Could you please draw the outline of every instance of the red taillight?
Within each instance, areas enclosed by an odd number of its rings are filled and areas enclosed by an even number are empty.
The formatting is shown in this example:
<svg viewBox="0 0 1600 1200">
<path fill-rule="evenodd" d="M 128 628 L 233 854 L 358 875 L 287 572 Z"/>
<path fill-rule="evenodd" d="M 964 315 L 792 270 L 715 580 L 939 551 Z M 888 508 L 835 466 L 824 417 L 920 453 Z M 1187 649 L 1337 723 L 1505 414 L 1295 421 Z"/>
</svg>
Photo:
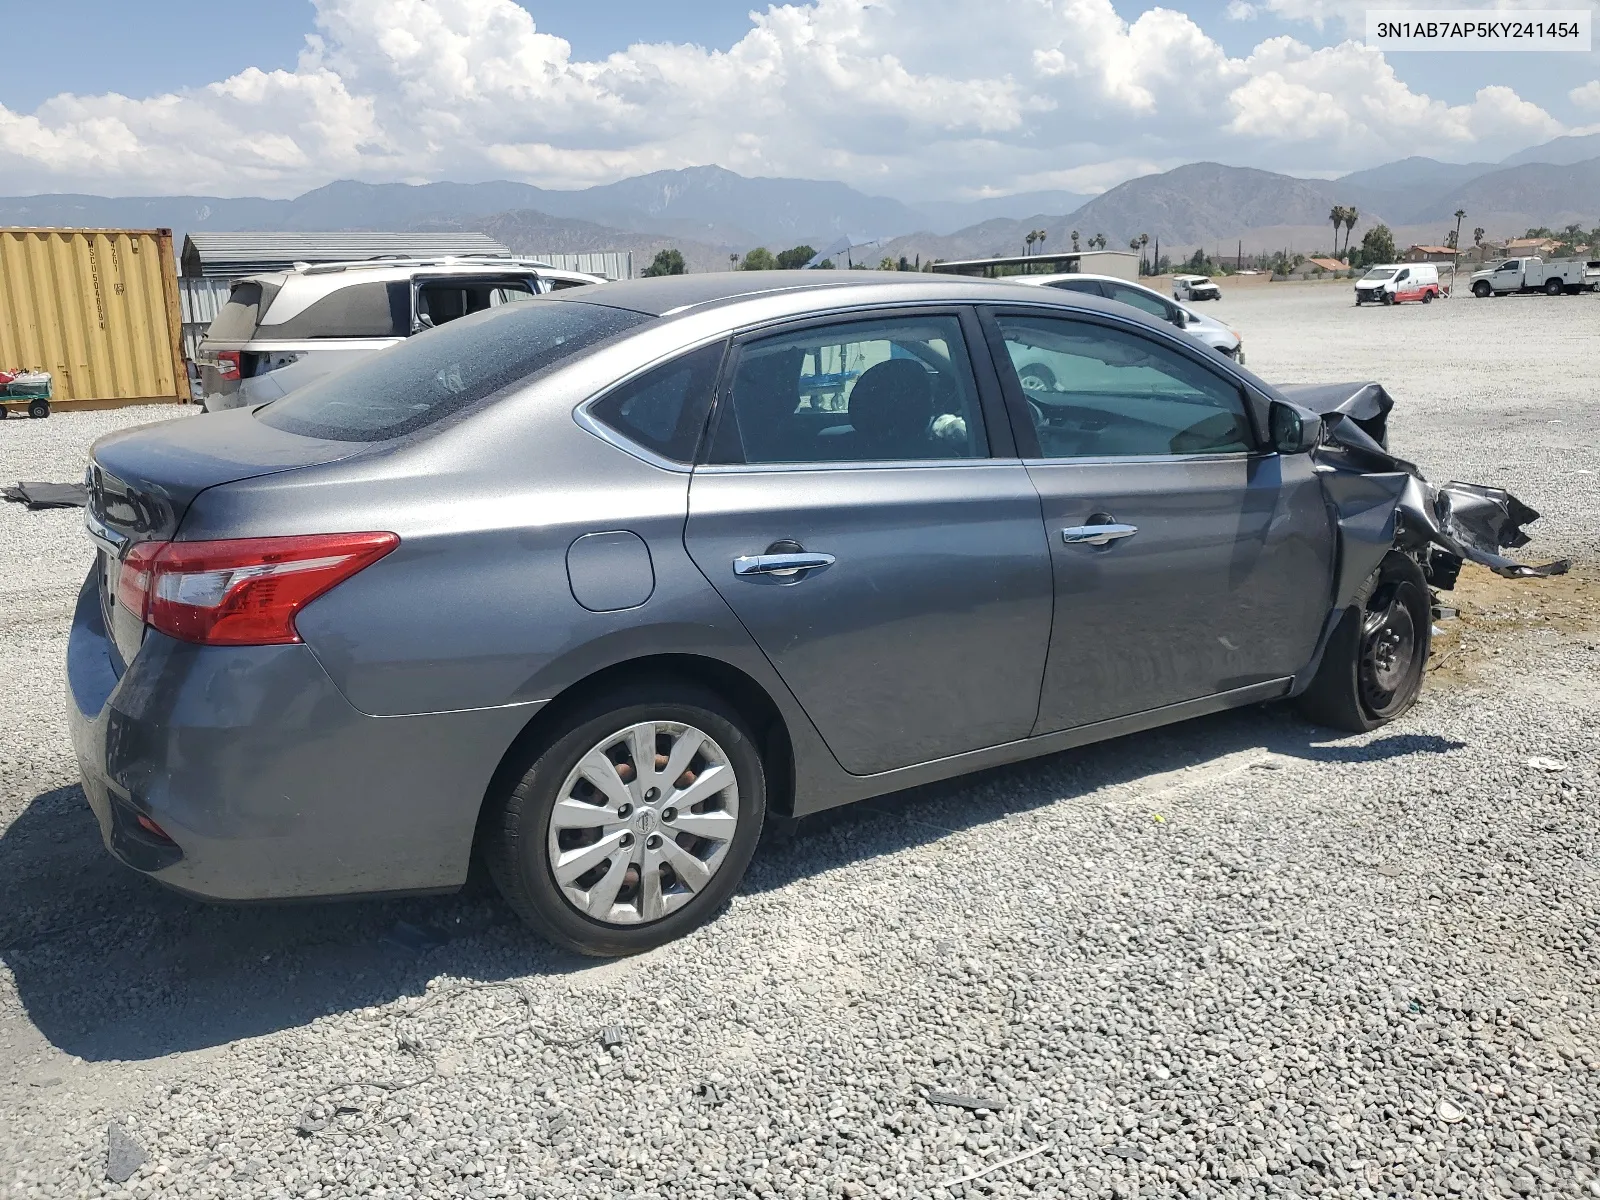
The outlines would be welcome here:
<svg viewBox="0 0 1600 1200">
<path fill-rule="evenodd" d="M 121 566 L 117 590 L 118 602 L 153 628 L 179 640 L 206 645 L 262 645 L 295 643 L 301 640 L 294 626 L 295 615 L 307 604 L 393 550 L 400 543 L 397 535 L 385 532 L 139 544 L 130 549 Z"/>
<path fill-rule="evenodd" d="M 220 351 L 215 354 L 219 378 L 224 381 L 237 380 L 241 378 L 241 351 Z"/>
</svg>

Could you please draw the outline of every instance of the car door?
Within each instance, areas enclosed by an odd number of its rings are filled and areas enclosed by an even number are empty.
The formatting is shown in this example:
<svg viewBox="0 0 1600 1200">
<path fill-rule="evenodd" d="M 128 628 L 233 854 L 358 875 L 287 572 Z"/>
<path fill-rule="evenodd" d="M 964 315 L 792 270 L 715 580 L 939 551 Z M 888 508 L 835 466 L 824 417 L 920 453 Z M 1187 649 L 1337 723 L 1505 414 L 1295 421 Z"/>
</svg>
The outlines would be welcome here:
<svg viewBox="0 0 1600 1200">
<path fill-rule="evenodd" d="M 1055 572 L 1055 616 L 1036 733 L 1070 728 L 1288 678 L 1308 662 L 1326 614 L 1332 580 L 1334 536 L 1308 456 L 1280 456 L 1262 447 L 1240 382 L 1189 347 L 1149 329 L 1097 316 L 1048 315 L 1037 309 L 985 314 L 1028 471 L 1040 492 Z"/>
<path fill-rule="evenodd" d="M 691 557 L 760 645 L 846 771 L 871 774 L 1027 737 L 1035 723 L 1052 611 L 1051 569 L 1037 493 L 1016 454 L 991 366 L 968 349 L 968 336 L 982 337 L 971 312 L 937 308 L 814 321 L 741 337 L 720 389 L 709 450 L 691 478 L 686 540 Z"/>
</svg>

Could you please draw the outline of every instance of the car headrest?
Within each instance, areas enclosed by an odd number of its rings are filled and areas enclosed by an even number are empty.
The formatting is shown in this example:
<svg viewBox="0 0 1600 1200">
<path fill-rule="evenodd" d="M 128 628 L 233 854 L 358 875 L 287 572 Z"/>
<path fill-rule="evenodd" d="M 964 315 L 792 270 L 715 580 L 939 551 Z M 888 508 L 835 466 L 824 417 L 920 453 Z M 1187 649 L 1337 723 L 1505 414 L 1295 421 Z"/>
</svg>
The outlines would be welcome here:
<svg viewBox="0 0 1600 1200">
<path fill-rule="evenodd" d="M 891 446 L 897 443 L 913 443 L 925 437 L 934 414 L 933 389 L 928 370 L 911 359 L 891 359 L 871 367 L 857 379 L 849 397 L 849 422 L 861 438 L 875 445 Z"/>
</svg>

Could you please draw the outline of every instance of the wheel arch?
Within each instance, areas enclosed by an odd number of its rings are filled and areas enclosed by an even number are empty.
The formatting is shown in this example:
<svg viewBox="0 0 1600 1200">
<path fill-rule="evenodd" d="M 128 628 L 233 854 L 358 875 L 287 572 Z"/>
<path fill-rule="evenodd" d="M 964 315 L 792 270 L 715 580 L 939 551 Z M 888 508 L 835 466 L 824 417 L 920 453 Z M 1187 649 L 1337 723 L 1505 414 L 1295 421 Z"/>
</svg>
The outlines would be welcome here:
<svg viewBox="0 0 1600 1200">
<path fill-rule="evenodd" d="M 568 715 L 604 693 L 623 685 L 648 680 L 664 680 L 701 685 L 727 700 L 750 724 L 766 769 L 767 808 L 770 815 L 792 816 L 795 790 L 794 752 L 790 730 L 778 704 L 763 685 L 739 668 L 717 658 L 691 653 L 659 653 L 623 660 L 596 670 L 559 691 L 526 723 L 503 754 L 480 801 L 478 824 L 480 837 L 484 815 L 492 810 L 495 798 L 502 795 L 524 773 Z"/>
</svg>

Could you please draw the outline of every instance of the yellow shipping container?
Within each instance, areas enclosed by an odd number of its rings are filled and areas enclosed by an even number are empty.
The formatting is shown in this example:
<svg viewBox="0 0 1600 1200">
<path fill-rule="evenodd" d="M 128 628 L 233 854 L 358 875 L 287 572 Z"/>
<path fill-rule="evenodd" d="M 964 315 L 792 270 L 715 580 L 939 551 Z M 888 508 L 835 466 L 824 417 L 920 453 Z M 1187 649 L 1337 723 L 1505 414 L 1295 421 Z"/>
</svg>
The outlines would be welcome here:
<svg viewBox="0 0 1600 1200">
<path fill-rule="evenodd" d="M 183 360 L 176 266 L 170 230 L 0 228 L 0 369 L 46 370 L 53 375 L 54 403 L 67 408 L 109 407 L 140 403 L 189 401 L 191 393 Z"/>
</svg>

